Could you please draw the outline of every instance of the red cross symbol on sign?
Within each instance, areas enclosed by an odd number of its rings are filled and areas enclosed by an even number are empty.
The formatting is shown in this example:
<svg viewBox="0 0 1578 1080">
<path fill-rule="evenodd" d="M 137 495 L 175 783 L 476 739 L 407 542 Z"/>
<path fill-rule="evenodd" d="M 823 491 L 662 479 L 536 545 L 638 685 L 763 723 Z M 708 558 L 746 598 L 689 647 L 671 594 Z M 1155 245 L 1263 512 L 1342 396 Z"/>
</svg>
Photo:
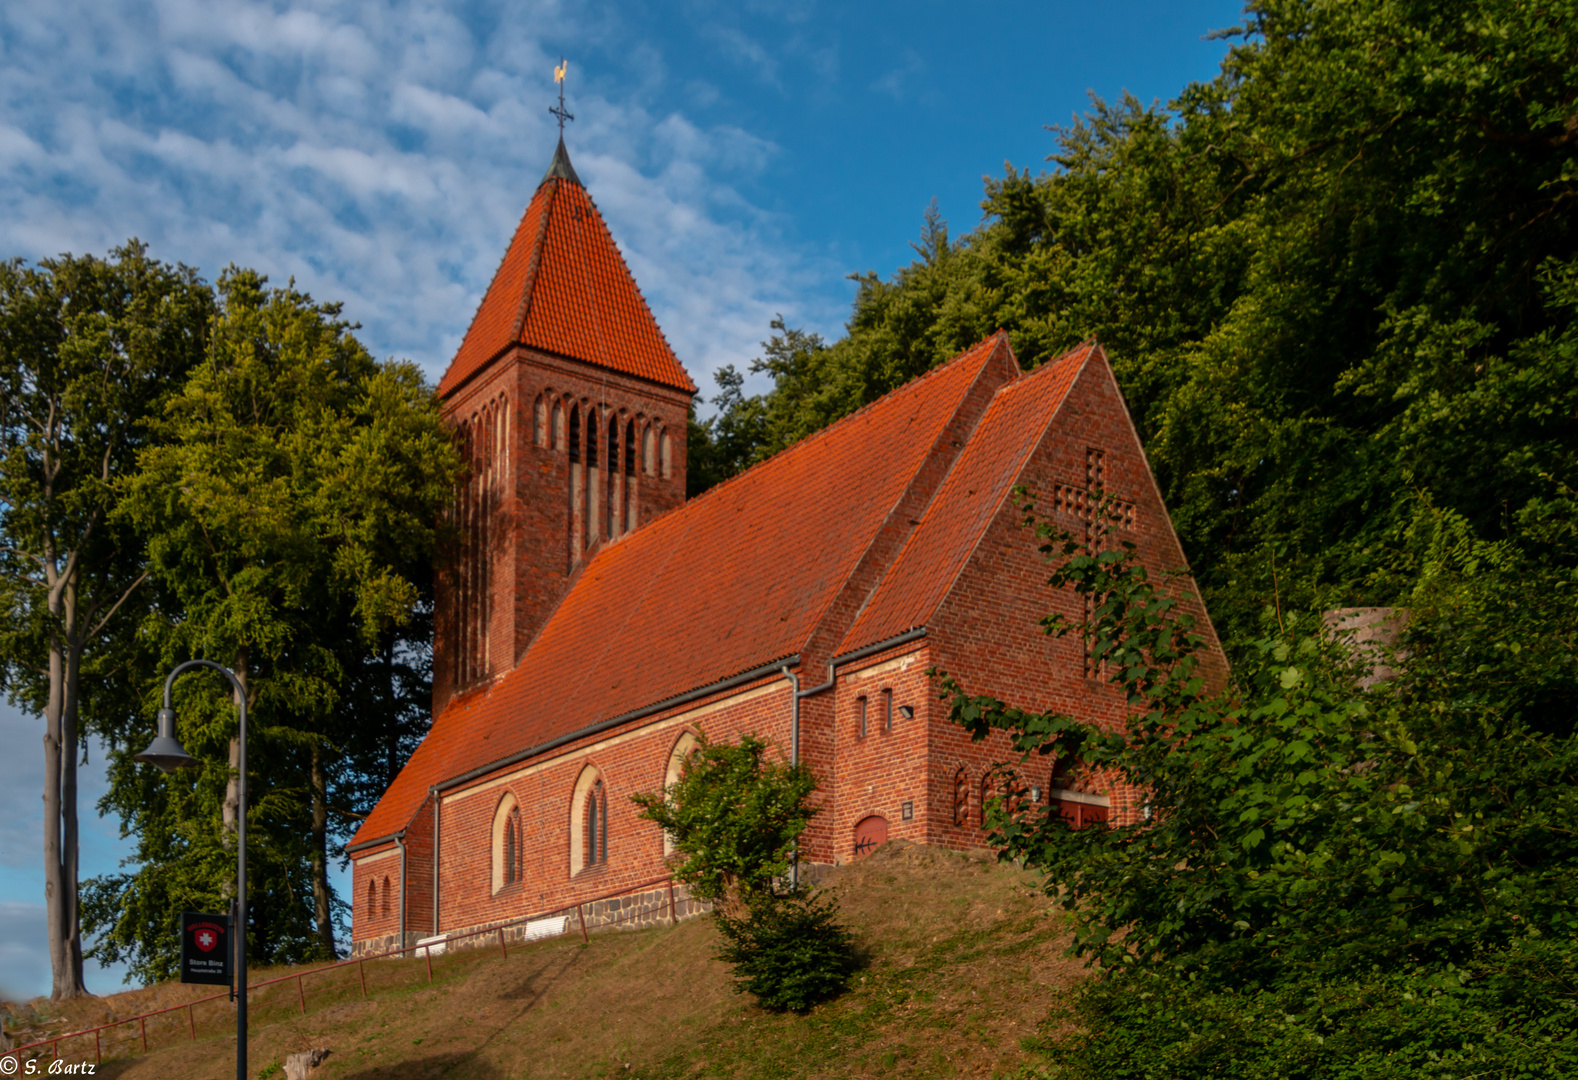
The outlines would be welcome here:
<svg viewBox="0 0 1578 1080">
<path fill-rule="evenodd" d="M 206 929 L 200 929 L 195 935 L 196 942 L 201 949 L 205 951 L 211 951 L 214 947 L 216 943 L 216 936 L 213 931 Z"/>
</svg>

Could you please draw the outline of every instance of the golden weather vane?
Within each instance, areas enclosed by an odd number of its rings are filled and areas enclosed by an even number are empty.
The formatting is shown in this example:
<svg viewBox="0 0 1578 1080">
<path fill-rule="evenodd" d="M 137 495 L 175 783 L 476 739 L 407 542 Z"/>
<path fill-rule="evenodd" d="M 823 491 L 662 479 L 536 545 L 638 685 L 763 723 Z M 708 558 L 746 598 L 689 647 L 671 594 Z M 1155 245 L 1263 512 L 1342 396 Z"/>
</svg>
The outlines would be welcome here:
<svg viewBox="0 0 1578 1080">
<path fill-rule="evenodd" d="M 551 114 L 555 115 L 558 120 L 561 140 L 565 122 L 575 118 L 566 110 L 564 100 L 564 84 L 567 72 L 567 62 L 563 57 L 554 70 L 554 79 L 559 88 L 559 98 L 557 106 L 550 106 L 548 110 Z"/>
</svg>

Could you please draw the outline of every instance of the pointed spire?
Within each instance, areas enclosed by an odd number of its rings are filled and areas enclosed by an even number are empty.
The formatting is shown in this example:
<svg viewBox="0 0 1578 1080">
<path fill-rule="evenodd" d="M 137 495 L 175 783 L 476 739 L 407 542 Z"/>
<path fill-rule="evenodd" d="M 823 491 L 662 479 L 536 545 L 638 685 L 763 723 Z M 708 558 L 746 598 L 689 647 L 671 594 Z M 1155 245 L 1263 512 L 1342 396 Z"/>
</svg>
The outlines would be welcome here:
<svg viewBox="0 0 1578 1080">
<path fill-rule="evenodd" d="M 641 378 L 693 394 L 697 388 L 667 342 L 597 208 L 574 169 L 561 138 L 551 164 L 525 212 L 457 352 L 439 385 L 439 394 L 448 395 L 487 366 L 510 345 L 519 344 Z"/>
<path fill-rule="evenodd" d="M 550 179 L 557 178 L 567 180 L 579 186 L 584 187 L 572 165 L 561 133 L 551 164 L 543 178 L 544 183 Z"/>
</svg>

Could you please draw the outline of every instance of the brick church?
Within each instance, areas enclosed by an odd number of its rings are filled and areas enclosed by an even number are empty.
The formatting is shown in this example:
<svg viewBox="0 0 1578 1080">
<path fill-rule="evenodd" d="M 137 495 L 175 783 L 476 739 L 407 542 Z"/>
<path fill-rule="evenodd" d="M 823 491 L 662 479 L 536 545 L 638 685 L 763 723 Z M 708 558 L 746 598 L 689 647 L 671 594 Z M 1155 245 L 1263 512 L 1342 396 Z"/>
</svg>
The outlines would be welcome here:
<svg viewBox="0 0 1578 1080">
<path fill-rule="evenodd" d="M 666 875 L 664 835 L 629 800 L 673 780 L 697 730 L 718 741 L 753 731 L 817 773 L 819 813 L 801 843 L 802 860 L 837 865 L 892 837 L 957 848 L 983 845 L 982 807 L 1001 781 L 993 765 L 1014 758 L 1005 739 L 974 743 L 949 721 L 926 670 L 946 668 L 973 692 L 1119 726 L 1123 699 L 1091 670 L 1080 641 L 1045 637 L 1037 620 L 1057 606 L 1077 615 L 1078 599 L 1046 589 L 1047 569 L 1015 503 L 1016 484 L 1037 492 L 1039 509 L 1081 529 L 1097 497 L 1111 498 L 1119 538 L 1132 540 L 1152 571 L 1182 567 L 1185 561 L 1103 348 L 1091 342 L 1025 373 L 1003 332 L 690 502 L 685 499 L 687 409 L 697 388 L 664 337 L 561 141 L 438 391 L 470 466 L 452 511 L 464 541 L 438 582 L 433 727 L 346 849 L 354 862 L 353 937 L 357 953 L 546 913 L 643 886 Z M 1100 775 L 1050 771 L 1020 781 L 1074 821 L 1135 819 L 1137 794 Z M 1187 600 L 1208 638 L 1212 666 L 1226 670 L 1202 606 Z"/>
</svg>

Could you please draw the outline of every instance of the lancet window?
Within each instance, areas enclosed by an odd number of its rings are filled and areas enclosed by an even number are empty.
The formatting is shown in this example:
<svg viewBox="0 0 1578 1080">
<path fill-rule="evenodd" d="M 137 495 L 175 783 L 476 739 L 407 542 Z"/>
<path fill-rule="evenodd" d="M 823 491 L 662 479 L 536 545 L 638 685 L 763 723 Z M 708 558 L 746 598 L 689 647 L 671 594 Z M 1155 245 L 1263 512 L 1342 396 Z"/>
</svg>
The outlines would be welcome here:
<svg viewBox="0 0 1578 1080">
<path fill-rule="evenodd" d="M 496 809 L 492 832 L 492 860 L 491 883 L 494 892 L 521 881 L 524 852 L 524 839 L 519 804 L 513 795 L 506 794 L 500 801 Z"/>
<path fill-rule="evenodd" d="M 589 765 L 582 770 L 576 784 L 571 803 L 570 838 L 570 867 L 572 876 L 606 863 L 608 859 L 609 830 L 607 790 L 602 778 L 595 768 Z"/>
</svg>

